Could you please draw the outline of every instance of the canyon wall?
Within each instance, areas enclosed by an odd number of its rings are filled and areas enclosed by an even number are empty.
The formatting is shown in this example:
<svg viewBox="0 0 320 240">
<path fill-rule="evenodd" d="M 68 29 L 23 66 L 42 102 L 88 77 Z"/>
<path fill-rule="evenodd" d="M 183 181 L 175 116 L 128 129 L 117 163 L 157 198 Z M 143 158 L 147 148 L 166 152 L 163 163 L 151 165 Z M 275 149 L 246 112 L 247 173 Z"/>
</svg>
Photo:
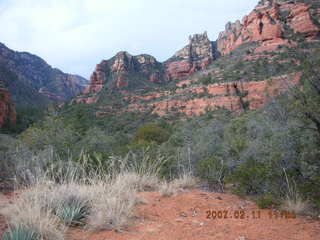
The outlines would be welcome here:
<svg viewBox="0 0 320 240">
<path fill-rule="evenodd" d="M 129 111 L 145 111 L 151 108 L 153 113 L 162 116 L 170 112 L 176 111 L 188 115 L 200 115 L 209 110 L 216 110 L 220 108 L 224 108 L 236 112 L 240 112 L 245 110 L 243 104 L 243 103 L 247 103 L 247 110 L 254 110 L 263 107 L 269 100 L 283 92 L 300 81 L 301 73 L 295 73 L 297 74 L 284 75 L 263 81 L 253 82 L 238 82 L 218 84 L 209 85 L 206 87 L 195 88 L 184 90 L 185 92 L 202 93 L 206 93 L 206 96 L 198 97 L 188 100 L 183 99 L 158 101 L 154 97 L 154 102 L 145 105 L 141 104 L 129 104 L 126 110 Z M 245 94 L 242 98 L 238 95 Z"/>
</svg>

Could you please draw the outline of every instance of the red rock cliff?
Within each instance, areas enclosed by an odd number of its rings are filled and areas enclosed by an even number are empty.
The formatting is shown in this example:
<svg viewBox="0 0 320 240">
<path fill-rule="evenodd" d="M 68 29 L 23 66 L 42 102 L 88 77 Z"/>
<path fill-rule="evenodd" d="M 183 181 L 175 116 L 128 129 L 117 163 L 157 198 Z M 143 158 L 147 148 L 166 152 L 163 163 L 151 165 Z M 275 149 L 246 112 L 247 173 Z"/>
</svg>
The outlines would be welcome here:
<svg viewBox="0 0 320 240">
<path fill-rule="evenodd" d="M 158 101 L 148 106 L 153 108 L 153 113 L 159 114 L 161 116 L 165 115 L 169 112 L 176 111 L 189 115 L 199 115 L 204 113 L 209 110 L 214 110 L 220 108 L 225 108 L 236 112 L 243 111 L 243 107 L 240 98 L 236 93 L 236 87 L 242 92 L 247 92 L 247 95 L 243 99 L 243 101 L 249 103 L 248 109 L 252 110 L 261 108 L 272 98 L 287 90 L 291 86 L 297 84 L 302 74 L 298 73 L 297 74 L 287 75 L 265 81 L 242 83 L 238 82 L 212 85 L 207 86 L 207 92 L 215 98 L 197 98 L 185 101 L 186 100 Z M 133 104 L 128 107 L 129 111 L 136 110 L 143 110 L 145 106 L 137 105 Z M 200 88 L 191 90 L 199 93 L 204 91 L 203 88 Z"/>
<path fill-rule="evenodd" d="M 10 94 L 7 89 L 3 88 L 0 88 L 0 128 L 1 128 L 8 124 L 15 124 L 16 120 L 16 113 L 14 105 L 11 99 Z"/>
<path fill-rule="evenodd" d="M 166 75 L 169 80 L 178 79 L 182 79 L 188 77 L 198 71 L 206 68 L 214 59 L 214 51 L 213 43 L 209 39 L 206 32 L 203 34 L 196 34 L 192 36 L 189 36 L 189 44 L 185 47 L 179 51 L 171 58 L 165 62 Z"/>
<path fill-rule="evenodd" d="M 224 32 L 221 32 L 217 41 L 217 50 L 223 55 L 229 54 L 233 50 L 245 43 L 254 42 L 259 42 L 260 47 L 256 51 L 273 51 L 280 45 L 290 45 L 290 40 L 285 33 L 286 29 L 290 28 L 295 33 L 301 33 L 308 38 L 314 38 L 319 32 L 319 27 L 315 25 L 310 8 L 311 7 L 304 3 L 297 3 L 293 1 L 284 2 L 268 0 L 265 0 L 260 4 L 247 16 L 243 18 L 242 22 L 238 21 L 235 23 L 229 23 L 227 24 Z"/>
<path fill-rule="evenodd" d="M 107 89 L 120 89 L 129 87 L 134 88 L 144 88 L 152 84 L 161 84 L 173 80 L 186 78 L 198 71 L 206 68 L 215 58 L 215 48 L 213 43 L 209 39 L 206 32 L 203 34 L 196 34 L 189 37 L 189 44 L 164 63 L 160 63 L 152 56 L 144 54 L 136 56 L 133 56 L 126 52 L 120 52 L 114 57 L 108 60 L 104 60 L 99 64 L 97 65 L 95 70 L 91 76 L 90 85 L 84 90 L 83 94 L 97 94 L 106 86 Z M 91 102 L 92 99 L 87 101 L 82 97 L 80 101 L 78 98 L 77 102 Z"/>
<path fill-rule="evenodd" d="M 150 84 L 161 84 L 166 80 L 164 71 L 161 63 L 160 63 L 153 57 L 149 55 L 144 54 L 136 56 L 133 56 L 126 52 L 119 52 L 116 56 L 108 60 L 104 60 L 99 64 L 97 65 L 95 70 L 91 76 L 90 83 L 89 87 L 84 91 L 85 94 L 92 93 L 97 93 L 101 91 L 106 85 L 108 89 L 120 89 L 128 87 L 135 88 L 144 87 Z"/>
<path fill-rule="evenodd" d="M 265 80 L 266 81 L 241 82 L 237 82 L 216 84 L 212 84 L 205 87 L 195 87 L 184 89 L 177 89 L 176 94 L 182 94 L 186 96 L 191 93 L 202 93 L 207 92 L 207 97 L 197 97 L 190 99 L 184 99 L 183 97 L 175 98 L 170 97 L 165 99 L 160 99 L 164 96 L 169 96 L 167 92 L 153 93 L 143 96 L 131 96 L 127 107 L 118 111 L 123 112 L 127 112 L 138 111 L 142 112 L 147 111 L 163 116 L 171 112 L 179 112 L 188 115 L 199 115 L 203 114 L 209 110 L 215 110 L 219 108 L 224 108 L 236 112 L 240 112 L 244 111 L 243 103 L 247 103 L 247 110 L 253 110 L 261 108 L 267 104 L 269 100 L 288 90 L 291 87 L 299 83 L 302 73 L 294 73 L 292 74 L 284 75 Z M 113 109 L 107 106 L 96 114 L 99 115 L 109 114 Z M 140 99 L 151 100 L 149 103 L 139 103 Z M 242 99 L 237 92 L 246 93 Z"/>
</svg>

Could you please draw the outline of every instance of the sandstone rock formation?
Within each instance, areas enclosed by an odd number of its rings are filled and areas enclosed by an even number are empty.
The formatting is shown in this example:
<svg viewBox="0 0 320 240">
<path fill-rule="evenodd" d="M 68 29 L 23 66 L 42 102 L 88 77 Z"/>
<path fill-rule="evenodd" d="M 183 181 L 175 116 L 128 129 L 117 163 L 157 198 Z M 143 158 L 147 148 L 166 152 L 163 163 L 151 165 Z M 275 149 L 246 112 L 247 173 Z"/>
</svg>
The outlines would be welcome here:
<svg viewBox="0 0 320 240">
<path fill-rule="evenodd" d="M 306 37 L 314 37 L 319 34 L 320 28 L 314 23 L 315 19 L 312 19 L 310 8 L 310 6 L 303 3 L 298 3 L 291 1 L 286 2 L 273 0 L 264 0 L 247 16 L 243 18 L 242 22 L 238 21 L 235 23 L 229 23 L 227 24 L 224 32 L 221 32 L 217 41 L 217 50 L 223 55 L 229 54 L 233 50 L 245 43 L 254 42 L 259 42 L 261 47 L 256 50 L 259 51 L 274 51 L 279 45 L 289 45 L 293 42 L 286 35 L 285 37 L 286 31 L 291 28 L 294 33 L 302 33 Z"/>
<path fill-rule="evenodd" d="M 214 44 L 210 41 L 207 35 L 207 32 L 201 34 L 196 34 L 192 36 L 189 36 L 189 44 L 185 47 L 179 51 L 171 58 L 164 63 L 166 70 L 168 80 L 177 79 L 182 79 L 187 77 L 191 75 L 200 70 L 204 69 L 214 60 L 215 52 Z"/>
<path fill-rule="evenodd" d="M 10 94 L 8 90 L 1 85 L 4 84 L 0 82 L 0 128 L 5 127 L 3 126 L 11 125 L 15 124 L 16 120 L 16 114 L 15 107 L 11 99 Z"/>
<path fill-rule="evenodd" d="M 89 87 L 84 91 L 85 94 L 90 93 L 96 93 L 100 92 L 103 88 L 105 86 L 110 89 L 120 89 L 128 87 L 134 88 L 143 86 L 148 83 L 153 84 L 153 83 L 160 84 L 165 81 L 165 74 L 161 63 L 160 63 L 153 57 L 149 55 L 144 54 L 136 56 L 133 56 L 126 52 L 119 52 L 117 55 L 109 60 L 104 60 L 99 64 L 97 65 L 95 70 L 91 76 L 90 83 Z"/>
<path fill-rule="evenodd" d="M 279 6 L 282 11 L 286 11 L 290 13 L 287 19 L 291 28 L 297 33 L 303 33 L 308 37 L 315 37 L 319 32 L 319 27 L 313 22 L 316 21 L 311 15 L 311 7 L 303 3 L 296 3 L 294 4 L 291 2 Z"/>
<path fill-rule="evenodd" d="M 206 68 L 215 58 L 215 51 L 214 44 L 209 39 L 206 32 L 203 34 L 196 34 L 189 37 L 189 44 L 164 63 L 160 63 L 152 56 L 144 54 L 136 56 L 133 56 L 126 52 L 120 52 L 114 57 L 108 60 L 104 60 L 99 64 L 97 66 L 90 79 L 90 85 L 84 90 L 84 94 L 94 93 L 95 94 L 100 92 L 105 86 L 109 89 L 138 88 L 143 88 L 152 83 L 157 85 L 162 84 L 175 79 L 183 79 L 193 74 L 198 71 Z"/>
</svg>

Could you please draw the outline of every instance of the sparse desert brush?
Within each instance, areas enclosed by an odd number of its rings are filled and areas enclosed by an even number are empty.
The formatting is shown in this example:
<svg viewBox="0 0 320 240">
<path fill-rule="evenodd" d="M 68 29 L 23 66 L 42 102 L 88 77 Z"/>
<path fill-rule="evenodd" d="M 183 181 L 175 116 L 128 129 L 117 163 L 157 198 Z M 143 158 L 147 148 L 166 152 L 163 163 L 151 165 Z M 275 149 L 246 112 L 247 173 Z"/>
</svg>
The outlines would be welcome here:
<svg viewBox="0 0 320 240">
<path fill-rule="evenodd" d="M 2 211 L 2 214 L 9 220 L 10 230 L 5 237 L 22 234 L 42 239 L 55 240 L 63 239 L 64 233 L 68 226 L 80 225 L 92 230 L 113 229 L 119 230 L 129 225 L 130 219 L 134 213 L 134 208 L 139 201 L 136 195 L 136 187 L 128 182 L 128 177 L 123 173 L 123 178 L 119 177 L 113 180 L 92 182 L 89 184 L 72 183 L 66 184 L 56 184 L 51 182 L 34 185 L 28 189 L 23 190 L 17 198 Z"/>
<path fill-rule="evenodd" d="M 161 196 L 166 197 L 170 197 L 176 194 L 178 189 L 177 190 L 176 186 L 171 183 L 169 183 L 165 181 L 166 182 L 163 182 L 160 186 L 159 190 L 161 194 Z"/>
<path fill-rule="evenodd" d="M 90 230 L 96 230 L 113 229 L 120 230 L 129 225 L 134 212 L 135 205 L 144 202 L 136 196 L 136 191 L 153 191 L 158 189 L 159 183 L 157 174 L 163 161 L 160 164 L 153 159 L 149 155 L 145 154 L 140 158 L 135 155 L 131 155 L 124 158 L 116 157 L 112 158 L 107 173 L 102 173 L 101 171 L 89 172 L 84 171 L 85 166 L 82 162 L 73 164 L 71 160 L 64 163 L 58 161 L 31 175 L 33 181 L 26 181 L 22 179 L 23 184 L 18 187 L 24 186 L 19 196 L 6 209 L 5 217 L 9 220 L 10 228 L 11 233 L 6 234 L 7 237 L 15 235 L 24 234 L 28 237 L 44 239 L 63 239 L 64 233 L 68 227 L 78 225 L 83 226 Z"/>
</svg>

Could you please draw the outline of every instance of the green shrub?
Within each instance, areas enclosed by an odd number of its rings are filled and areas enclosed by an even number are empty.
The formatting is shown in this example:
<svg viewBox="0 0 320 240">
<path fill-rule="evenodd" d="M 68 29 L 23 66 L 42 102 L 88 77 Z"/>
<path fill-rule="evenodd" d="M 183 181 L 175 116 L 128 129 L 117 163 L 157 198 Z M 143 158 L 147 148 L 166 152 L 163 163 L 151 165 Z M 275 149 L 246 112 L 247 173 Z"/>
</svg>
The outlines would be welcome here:
<svg viewBox="0 0 320 240">
<path fill-rule="evenodd" d="M 262 195 L 256 198 L 255 200 L 258 206 L 263 209 L 270 208 L 274 207 L 279 205 L 279 201 L 278 201 L 270 194 L 264 194 L 266 195 Z"/>
<path fill-rule="evenodd" d="M 41 124 L 35 125 L 29 128 L 20 135 L 19 138 L 23 143 L 33 151 L 37 152 L 41 151 L 45 149 L 49 146 L 51 146 L 62 156 L 68 155 L 68 151 L 73 147 L 76 142 L 78 138 L 78 134 L 74 130 L 70 128 L 70 126 L 65 125 L 61 118 L 55 117 L 46 117 Z"/>
<path fill-rule="evenodd" d="M 154 123 L 146 123 L 146 124 L 139 128 L 133 141 L 138 143 L 142 141 L 143 142 L 150 142 L 150 143 L 154 142 L 160 144 L 166 142 L 169 138 L 169 132 L 158 125 Z"/>
<path fill-rule="evenodd" d="M 224 187 L 224 180 L 226 172 L 226 167 L 224 164 L 223 160 L 217 157 L 215 157 L 205 160 L 200 160 L 198 164 L 197 171 L 198 174 L 201 179 L 205 180 L 209 184 L 210 188 L 213 188 L 215 190 L 223 191 Z"/>
<path fill-rule="evenodd" d="M 264 163 L 260 163 L 250 158 L 249 160 L 238 167 L 232 175 L 230 180 L 238 184 L 235 190 L 238 194 L 245 195 L 254 195 L 263 194 L 267 188 L 266 187 L 267 183 L 266 179 L 270 178 L 270 170 L 272 170 L 269 165 Z"/>
<path fill-rule="evenodd" d="M 320 209 L 320 176 L 315 176 L 303 183 L 298 186 L 300 192 L 304 194 L 305 196 L 309 196 L 310 199 L 316 208 Z"/>
<path fill-rule="evenodd" d="M 215 79 L 213 77 L 211 73 L 210 73 L 206 75 L 204 75 L 200 78 L 200 82 L 202 82 L 202 84 L 207 85 L 215 83 Z"/>
</svg>

